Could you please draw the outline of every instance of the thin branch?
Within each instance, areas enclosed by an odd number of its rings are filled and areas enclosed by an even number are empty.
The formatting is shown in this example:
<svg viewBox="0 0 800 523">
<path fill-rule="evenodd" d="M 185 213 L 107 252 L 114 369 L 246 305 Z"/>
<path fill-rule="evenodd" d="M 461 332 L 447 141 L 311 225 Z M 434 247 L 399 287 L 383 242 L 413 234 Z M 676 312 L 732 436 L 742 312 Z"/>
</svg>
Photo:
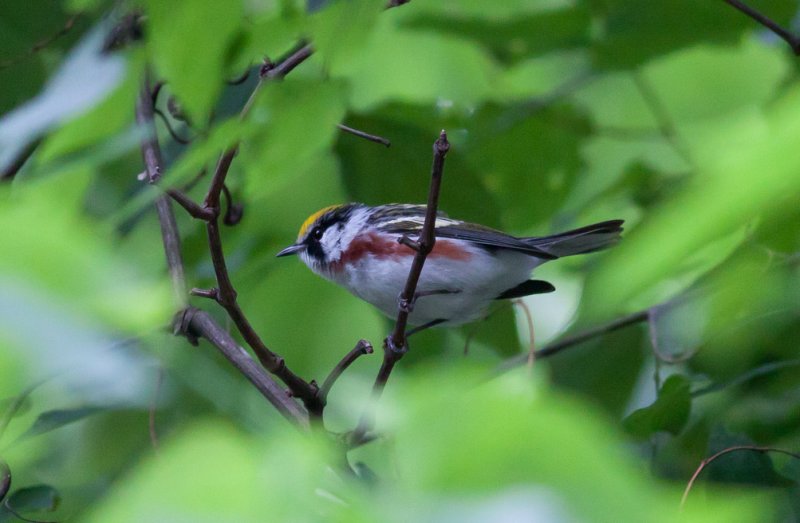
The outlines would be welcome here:
<svg viewBox="0 0 800 523">
<path fill-rule="evenodd" d="M 742 451 L 753 451 L 762 453 L 773 452 L 783 454 L 791 457 L 800 460 L 800 454 L 777 448 L 761 446 L 747 445 L 740 445 L 727 448 L 720 451 L 710 457 L 703 460 L 693 474 L 688 483 L 684 491 L 680 504 L 680 508 L 683 509 L 689 493 L 693 485 L 703 470 L 712 462 L 722 456 L 733 452 Z"/>
<path fill-rule="evenodd" d="M 723 0 L 728 4 L 751 18 L 771 31 L 787 43 L 795 55 L 800 55 L 800 39 L 792 33 L 768 17 L 738 0 Z"/>
<path fill-rule="evenodd" d="M 387 148 L 391 146 L 391 142 L 387 139 L 376 135 L 369 134 L 363 131 L 346 126 L 342 124 L 337 124 L 338 129 L 373 142 L 381 144 L 387 147 Z"/>
<path fill-rule="evenodd" d="M 171 188 L 166 190 L 166 193 L 187 211 L 193 218 L 205 221 L 213 219 L 214 215 L 213 211 L 196 203 L 183 192 L 177 189 Z"/>
<path fill-rule="evenodd" d="M 184 138 L 178 135 L 174 128 L 172 126 L 167 117 L 161 110 L 156 108 L 153 112 L 160 117 L 166 128 L 171 137 L 177 142 L 183 145 L 187 145 L 191 143 L 192 140 L 189 138 Z"/>
<path fill-rule="evenodd" d="M 186 287 L 185 276 L 181 253 L 180 237 L 176 221 L 169 197 L 161 194 L 155 201 L 155 205 L 159 220 L 164 248 L 176 300 L 180 307 L 184 307 L 186 303 Z M 162 172 L 162 163 L 161 152 L 156 133 L 154 122 L 154 108 L 151 90 L 149 86 L 149 79 L 145 78 L 136 106 L 136 119 L 138 124 L 148 130 L 147 136 L 142 140 L 141 147 L 148 183 L 153 184 L 160 179 Z"/>
<path fill-rule="evenodd" d="M 634 324 L 646 321 L 650 310 L 642 310 L 614 320 L 605 324 L 592 328 L 571 336 L 566 337 L 551 343 L 534 353 L 536 359 L 546 358 L 554 355 L 562 351 L 578 345 L 597 337 L 626 327 Z M 529 354 L 525 353 L 509 359 L 505 361 L 498 367 L 498 371 L 502 372 L 517 366 L 525 364 L 529 358 Z"/>
<path fill-rule="evenodd" d="M 194 308 L 188 308 L 176 315 L 174 326 L 175 333 L 188 335 L 190 342 L 198 337 L 204 338 L 217 348 L 254 386 L 286 419 L 303 428 L 308 428 L 308 414 L 290 396 L 290 394 L 272 379 L 264 370 L 242 347 L 238 345 L 228 332 L 220 326 L 207 312 Z"/>
<path fill-rule="evenodd" d="M 310 44 L 306 44 L 301 47 L 279 63 L 273 67 L 267 68 L 263 71 L 263 78 L 272 79 L 281 79 L 284 77 L 307 59 L 313 54 L 314 50 Z"/>
<path fill-rule="evenodd" d="M 377 403 L 395 365 L 402 357 L 407 350 L 406 330 L 409 316 L 414 304 L 418 282 L 426 259 L 435 246 L 435 224 L 445 158 L 450 147 L 446 133 L 443 129 L 438 139 L 434 142 L 432 170 L 425 219 L 417 241 L 414 245 L 417 249 L 408 276 L 405 286 L 399 297 L 398 314 L 393 331 L 384 341 L 384 358 L 373 386 L 372 397 L 373 404 Z M 350 439 L 350 444 L 354 446 L 359 445 L 370 429 L 372 422 L 371 417 L 365 412 Z"/>
<path fill-rule="evenodd" d="M 209 247 L 218 287 L 213 296 L 226 311 L 247 343 L 253 350 L 260 362 L 266 369 L 280 378 L 289 388 L 292 394 L 301 399 L 312 416 L 320 417 L 324 408 L 324 402 L 319 395 L 319 389 L 314 382 L 307 382 L 292 372 L 285 364 L 284 359 L 269 349 L 252 326 L 237 302 L 237 294 L 231 280 L 225 259 L 219 227 L 220 199 L 231 164 L 238 150 L 238 142 L 224 152 L 219 159 L 202 206 L 197 205 L 177 190 L 169 190 L 168 193 L 195 217 L 206 221 L 206 225 Z M 245 118 L 251 109 L 258 93 L 266 80 L 274 78 L 281 78 L 308 58 L 314 50 L 308 45 L 304 45 L 279 64 L 264 69 L 264 73 L 240 114 L 240 118 Z"/>
<path fill-rule="evenodd" d="M 52 44 L 52 43 L 69 33 L 73 28 L 77 19 L 83 15 L 80 12 L 69 17 L 61 28 L 53 34 L 37 42 L 29 49 L 25 52 L 13 58 L 1 61 L 0 64 L 0 71 L 14 65 L 22 61 L 27 57 L 33 55 Z"/>
<path fill-rule="evenodd" d="M 346 354 L 330 373 L 320 389 L 319 394 L 323 401 L 327 401 L 327 397 L 332 387 L 345 370 L 361 356 L 373 353 L 373 347 L 369 341 L 362 339 L 357 342 L 354 348 Z"/>
</svg>

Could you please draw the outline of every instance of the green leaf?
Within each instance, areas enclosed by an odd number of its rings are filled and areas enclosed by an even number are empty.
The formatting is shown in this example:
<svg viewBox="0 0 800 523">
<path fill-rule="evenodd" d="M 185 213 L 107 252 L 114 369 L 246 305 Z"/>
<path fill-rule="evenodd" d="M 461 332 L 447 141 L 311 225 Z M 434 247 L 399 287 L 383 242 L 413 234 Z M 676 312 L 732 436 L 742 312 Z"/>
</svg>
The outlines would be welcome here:
<svg viewBox="0 0 800 523">
<path fill-rule="evenodd" d="M 682 375 L 672 375 L 662 384 L 655 402 L 650 406 L 634 411 L 624 420 L 623 425 L 626 431 L 636 438 L 645 439 L 654 433 L 664 431 L 677 435 L 683 428 L 687 422 L 691 407 L 691 402 L 689 381 Z"/>
<path fill-rule="evenodd" d="M 603 37 L 596 40 L 594 47 L 596 65 L 602 68 L 632 68 L 655 56 L 667 54 L 671 51 L 699 42 L 734 43 L 745 30 L 760 31 L 762 27 L 739 11 L 722 2 L 700 2 L 693 0 L 650 0 L 645 7 L 638 0 L 595 0 L 596 13 L 601 15 Z M 796 4 L 790 0 L 764 0 L 759 3 L 757 8 L 774 20 L 780 20 L 788 24 L 796 9 Z"/>
<path fill-rule="evenodd" d="M 59 492 L 52 486 L 42 484 L 18 489 L 9 496 L 7 503 L 14 511 L 23 513 L 34 512 L 51 512 L 56 510 L 61 500 Z"/>
<path fill-rule="evenodd" d="M 699 174 L 675 197 L 649 214 L 647 221 L 626 236 L 624 242 L 604 256 L 602 264 L 587 282 L 586 312 L 592 314 L 620 310 L 624 304 L 647 305 L 641 298 L 658 287 L 659 283 L 677 267 L 716 241 L 723 241 L 726 236 L 747 225 L 758 216 L 776 215 L 790 205 L 784 196 L 800 190 L 800 158 L 793 154 L 796 136 L 800 133 L 800 91 L 794 90 L 774 105 L 758 126 L 748 119 L 735 119 L 718 126 L 701 141 L 692 143 L 692 150 L 698 164 Z"/>
<path fill-rule="evenodd" d="M 18 185 L 13 195 L 1 191 L 0 221 L 6 225 L 0 229 L 0 242 L 4 247 L 4 254 L 0 259 L 0 286 L 9 286 L 10 282 L 43 293 L 51 299 L 56 295 L 74 310 L 90 312 L 111 325 L 128 330 L 149 329 L 162 324 L 170 315 L 169 287 L 164 275 L 154 277 L 141 274 L 134 263 L 119 256 L 107 231 L 80 213 L 81 202 L 89 179 L 83 173 L 47 179 L 41 182 Z"/>
<path fill-rule="evenodd" d="M 390 102 L 403 102 L 430 105 L 437 104 L 440 110 L 469 108 L 490 95 L 496 71 L 490 59 L 482 49 L 465 40 L 424 32 L 411 31 L 395 27 L 391 22 L 391 12 L 378 18 L 377 27 L 363 52 L 349 63 L 342 65 L 338 75 L 347 78 L 351 86 L 350 97 L 351 106 L 358 111 L 365 111 Z M 424 61 L 418 60 L 422 56 L 426 57 Z"/>
<path fill-rule="evenodd" d="M 223 2 L 212 0 L 179 0 L 164 2 L 157 0 L 147 0 L 146 5 L 148 21 L 147 39 L 151 58 L 155 63 L 159 72 L 168 83 L 193 120 L 202 125 L 206 120 L 218 97 L 227 78 L 226 59 L 235 37 L 241 26 L 243 10 L 241 0 L 231 0 Z"/>
<path fill-rule="evenodd" d="M 123 57 L 101 52 L 107 24 L 100 24 L 91 31 L 67 57 L 39 95 L 0 118 L 0 169 L 11 162 L 26 145 L 55 126 L 68 121 L 85 112 L 101 101 L 112 92 L 122 79 L 125 72 L 125 61 Z M 91 78 L 92 82 L 87 82 L 87 78 Z"/>
<path fill-rule="evenodd" d="M 286 181 L 290 181 L 297 173 L 319 162 L 327 153 L 339 131 L 336 126 L 344 116 L 344 89 L 340 82 L 322 82 L 290 79 L 265 86 L 264 92 L 254 108 L 250 121 L 259 128 L 259 133 L 243 143 L 241 150 L 241 161 L 247 174 L 246 185 L 248 198 L 257 201 Z"/>
<path fill-rule="evenodd" d="M 36 436 L 51 431 L 109 409 L 107 407 L 89 406 L 71 409 L 61 409 L 48 411 L 43 413 L 38 416 L 32 426 L 28 429 L 24 435 L 26 437 Z"/>
</svg>

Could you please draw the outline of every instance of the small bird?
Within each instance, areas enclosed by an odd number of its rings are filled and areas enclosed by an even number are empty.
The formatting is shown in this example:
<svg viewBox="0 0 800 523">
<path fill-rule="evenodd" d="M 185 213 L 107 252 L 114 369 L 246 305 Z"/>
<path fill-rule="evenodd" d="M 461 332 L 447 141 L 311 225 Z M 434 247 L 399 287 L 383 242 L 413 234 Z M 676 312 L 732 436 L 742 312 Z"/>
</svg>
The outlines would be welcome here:
<svg viewBox="0 0 800 523">
<path fill-rule="evenodd" d="M 594 252 L 611 246 L 619 241 L 623 220 L 609 220 L 555 235 L 540 237 L 515 237 L 482 225 L 452 219 L 440 211 L 435 222 L 435 245 L 427 258 L 420 277 L 409 323 L 418 326 L 414 331 L 437 325 L 461 325 L 484 317 L 493 301 L 555 291 L 549 282 L 529 279 L 532 270 L 546 261 L 572 255 Z M 300 228 L 296 243 L 280 251 L 278 257 L 297 254 L 313 272 L 344 287 L 358 297 L 370 303 L 391 317 L 397 314 L 399 296 L 405 284 L 416 251 L 398 241 L 403 237 L 415 238 L 423 227 L 426 205 L 396 204 L 369 206 L 359 203 L 349 203 L 324 208 L 309 216 Z"/>
</svg>

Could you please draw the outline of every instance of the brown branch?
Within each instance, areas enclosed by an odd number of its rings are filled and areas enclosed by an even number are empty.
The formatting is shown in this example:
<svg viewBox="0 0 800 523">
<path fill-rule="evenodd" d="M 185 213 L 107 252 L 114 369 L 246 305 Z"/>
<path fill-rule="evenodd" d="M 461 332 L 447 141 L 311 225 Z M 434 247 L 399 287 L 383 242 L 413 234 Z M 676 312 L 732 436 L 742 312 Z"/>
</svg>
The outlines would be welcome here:
<svg viewBox="0 0 800 523">
<path fill-rule="evenodd" d="M 198 337 L 204 338 L 217 348 L 254 386 L 286 419 L 303 428 L 308 428 L 308 414 L 290 396 L 289 392 L 284 389 L 271 378 L 258 363 L 256 363 L 242 347 L 238 345 L 228 332 L 224 329 L 205 311 L 194 308 L 188 308 L 176 315 L 175 322 L 175 334 L 186 334 L 190 341 L 194 340 Z"/>
<path fill-rule="evenodd" d="M 284 77 L 307 59 L 313 54 L 314 50 L 310 43 L 302 46 L 287 57 L 278 64 L 271 67 L 262 68 L 262 78 L 273 79 L 281 79 Z"/>
<path fill-rule="evenodd" d="M 171 189 L 166 192 L 179 203 L 194 217 L 205 221 L 210 252 L 217 282 L 217 290 L 204 294 L 209 297 L 213 297 L 226 311 L 247 343 L 252 349 L 263 366 L 282 380 L 289 388 L 293 395 L 301 399 L 312 416 L 320 417 L 324 408 L 324 400 L 320 397 L 318 386 L 313 382 L 307 382 L 292 372 L 285 364 L 283 358 L 270 350 L 254 329 L 238 304 L 236 291 L 231 281 L 223 250 L 219 222 L 221 196 L 230 167 L 238 149 L 238 142 L 224 152 L 219 159 L 202 206 L 196 204 L 176 189 Z M 281 78 L 308 58 L 314 50 L 308 45 L 304 45 L 279 64 L 267 68 L 241 112 L 240 117 L 245 118 L 251 109 L 258 92 L 267 79 Z M 153 177 L 148 168 L 148 179 Z"/>
<path fill-rule="evenodd" d="M 380 136 L 369 134 L 363 131 L 346 126 L 342 124 L 337 124 L 338 129 L 343 131 L 368 140 L 377 143 L 381 144 L 386 146 L 387 148 L 391 146 L 391 142 L 387 139 Z"/>
<path fill-rule="evenodd" d="M 712 462 L 722 456 L 733 452 L 742 451 L 753 451 L 762 453 L 773 452 L 787 455 L 793 458 L 800 460 L 800 454 L 777 448 L 763 446 L 745 445 L 740 445 L 727 448 L 720 451 L 710 457 L 703 460 L 693 474 L 688 483 L 684 491 L 680 504 L 680 508 L 683 509 L 689 493 L 693 485 L 703 470 Z"/>
<path fill-rule="evenodd" d="M 176 201 L 182 207 L 194 218 L 199 219 L 204 221 L 213 219 L 214 214 L 211 210 L 196 203 L 184 193 L 177 189 L 171 188 L 166 190 L 166 194 Z"/>
<path fill-rule="evenodd" d="M 0 62 L 0 71 L 23 61 L 27 57 L 33 55 L 52 44 L 52 43 L 69 33 L 73 28 L 75 23 L 82 14 L 80 12 L 69 17 L 61 28 L 53 34 L 37 42 L 29 49 L 25 52 L 13 58 Z"/>
<path fill-rule="evenodd" d="M 434 142 L 432 170 L 425 219 L 417 241 L 412 243 L 416 250 L 405 286 L 399 297 L 398 314 L 393 331 L 384 341 L 384 358 L 373 386 L 372 397 L 373 405 L 378 401 L 394 367 L 408 349 L 406 335 L 406 330 L 409 316 L 414 304 L 417 286 L 426 258 L 435 246 L 435 224 L 445 158 L 450 146 L 445 131 L 442 130 L 438 139 Z M 365 413 L 350 438 L 349 445 L 356 446 L 361 443 L 372 425 L 371 416 Z"/>
<path fill-rule="evenodd" d="M 765 15 L 738 0 L 723 0 L 728 4 L 757 22 L 771 31 L 787 43 L 795 55 L 800 55 L 800 39 L 792 33 Z"/>
<path fill-rule="evenodd" d="M 176 300 L 180 307 L 184 307 L 186 303 L 186 287 L 184 270 L 181 253 L 180 238 L 170 200 L 166 195 L 161 195 L 154 201 L 159 220 L 164 248 Z M 146 180 L 151 184 L 155 183 L 161 178 L 162 163 L 161 152 L 156 133 L 154 122 L 154 110 L 153 99 L 149 85 L 149 78 L 146 77 L 136 104 L 136 122 L 148 131 L 141 143 L 142 156 L 145 164 Z"/>
<path fill-rule="evenodd" d="M 581 344 L 594 338 L 623 328 L 638 323 L 646 321 L 650 310 L 642 310 L 614 320 L 605 324 L 592 328 L 571 336 L 566 337 L 551 343 L 534 353 L 535 359 L 550 357 L 562 351 Z M 529 361 L 530 356 L 527 352 L 504 361 L 498 368 L 498 372 L 502 372 L 517 366 L 525 364 Z"/>
<path fill-rule="evenodd" d="M 369 341 L 361 339 L 352 350 L 348 352 L 329 374 L 320 389 L 319 394 L 323 401 L 326 402 L 328 394 L 335 383 L 345 370 L 362 355 L 370 354 L 373 352 L 373 348 Z"/>
<path fill-rule="evenodd" d="M 176 333 L 191 334 L 190 326 L 198 335 L 207 339 L 219 349 L 237 369 L 241 371 L 272 404 L 288 418 L 301 425 L 307 422 L 307 415 L 287 395 L 285 391 L 258 367 L 255 363 L 206 313 L 192 309 L 185 309 L 180 315 L 182 320 Z M 185 307 L 186 299 L 186 287 L 180 250 L 180 237 L 168 194 L 165 194 L 156 199 L 156 203 L 166 255 L 176 294 L 180 303 Z M 137 122 L 150 130 L 149 135 L 142 140 L 142 152 L 146 169 L 146 177 L 152 184 L 161 177 L 161 154 L 153 122 L 153 102 L 150 90 L 146 82 L 140 93 L 136 111 Z M 193 314 L 188 314 L 186 310 L 191 310 Z M 216 227 L 216 218 L 212 221 Z"/>
</svg>

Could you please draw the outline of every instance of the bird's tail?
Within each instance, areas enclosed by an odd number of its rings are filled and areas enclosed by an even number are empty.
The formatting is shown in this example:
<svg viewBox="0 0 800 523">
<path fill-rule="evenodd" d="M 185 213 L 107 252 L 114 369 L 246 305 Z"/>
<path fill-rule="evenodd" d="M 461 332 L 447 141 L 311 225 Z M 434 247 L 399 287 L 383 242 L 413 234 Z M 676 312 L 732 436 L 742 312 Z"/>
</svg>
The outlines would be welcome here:
<svg viewBox="0 0 800 523">
<path fill-rule="evenodd" d="M 623 220 L 609 220 L 553 235 L 542 237 L 534 237 L 522 238 L 524 242 L 555 256 L 560 257 L 588 253 L 611 247 L 619 241 L 622 230 Z"/>
</svg>

